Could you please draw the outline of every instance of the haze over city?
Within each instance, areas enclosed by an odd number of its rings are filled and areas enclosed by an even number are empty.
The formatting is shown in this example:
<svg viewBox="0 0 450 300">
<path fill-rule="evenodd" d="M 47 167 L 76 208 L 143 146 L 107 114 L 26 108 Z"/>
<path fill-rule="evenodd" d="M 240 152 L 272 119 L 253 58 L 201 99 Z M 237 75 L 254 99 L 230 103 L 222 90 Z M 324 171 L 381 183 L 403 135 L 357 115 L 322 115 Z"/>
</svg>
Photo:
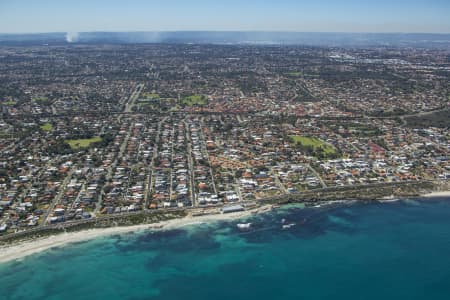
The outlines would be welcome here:
<svg viewBox="0 0 450 300">
<path fill-rule="evenodd" d="M 40 1 L 22 0 L 2 0 L 0 4 L 0 33 L 75 32 L 107 31 L 256 31 L 334 32 L 383 32 L 450 33 L 450 1 L 434 0 L 365 1 L 351 0 L 337 1 L 327 0 L 313 1 L 297 0 L 241 1 L 237 0 L 221 1 L 194 0 L 190 1 L 177 0 L 157 1 L 128 0 L 130 1 L 104 0 L 92 1 L 88 0 L 70 1 L 44 0 Z"/>
</svg>

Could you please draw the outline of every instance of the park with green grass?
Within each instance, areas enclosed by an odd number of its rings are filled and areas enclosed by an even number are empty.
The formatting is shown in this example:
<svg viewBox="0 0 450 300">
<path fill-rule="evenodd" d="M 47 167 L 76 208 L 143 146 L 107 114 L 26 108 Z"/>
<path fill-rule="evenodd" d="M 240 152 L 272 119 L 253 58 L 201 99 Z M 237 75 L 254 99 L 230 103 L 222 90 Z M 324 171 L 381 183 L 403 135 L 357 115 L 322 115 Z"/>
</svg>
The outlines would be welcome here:
<svg viewBox="0 0 450 300">
<path fill-rule="evenodd" d="M 79 139 L 65 140 L 65 142 L 72 148 L 70 149 L 76 150 L 84 148 L 87 148 L 91 146 L 91 144 L 99 142 L 103 141 L 102 140 L 102 138 L 97 136 L 87 139 Z"/>
<path fill-rule="evenodd" d="M 192 96 L 188 96 L 181 99 L 181 102 L 182 104 L 190 107 L 195 106 L 203 106 L 207 104 L 208 102 L 207 97 L 203 95 L 190 95 Z"/>
<path fill-rule="evenodd" d="M 328 158 L 337 157 L 337 152 L 335 147 L 319 139 L 314 137 L 295 135 L 291 135 L 290 138 L 292 142 L 303 149 L 307 154 L 312 155 L 318 158 Z"/>
<path fill-rule="evenodd" d="M 51 123 L 46 123 L 40 126 L 41 130 L 46 131 L 44 132 L 49 132 L 53 130 L 53 127 Z"/>
</svg>

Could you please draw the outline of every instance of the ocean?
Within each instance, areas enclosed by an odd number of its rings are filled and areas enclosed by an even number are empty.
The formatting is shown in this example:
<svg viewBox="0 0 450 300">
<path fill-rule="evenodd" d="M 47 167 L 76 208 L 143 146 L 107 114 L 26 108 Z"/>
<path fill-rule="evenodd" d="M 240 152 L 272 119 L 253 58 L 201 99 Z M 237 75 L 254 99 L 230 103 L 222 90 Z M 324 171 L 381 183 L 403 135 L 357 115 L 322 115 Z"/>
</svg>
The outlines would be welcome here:
<svg viewBox="0 0 450 300">
<path fill-rule="evenodd" d="M 0 264 L 0 299 L 66 299 L 125 299 L 129 300 L 160 299 L 168 300 L 237 299 L 375 299 L 433 299 L 450 300 L 450 199 L 435 198 L 423 200 L 403 200 L 395 202 L 324 206 L 319 208 L 302 208 L 298 206 L 289 206 L 243 220 L 226 221 L 188 226 L 176 230 L 143 232 L 105 237 L 52 249 L 20 260 Z M 248 230 L 238 229 L 237 223 L 252 222 Z"/>
</svg>

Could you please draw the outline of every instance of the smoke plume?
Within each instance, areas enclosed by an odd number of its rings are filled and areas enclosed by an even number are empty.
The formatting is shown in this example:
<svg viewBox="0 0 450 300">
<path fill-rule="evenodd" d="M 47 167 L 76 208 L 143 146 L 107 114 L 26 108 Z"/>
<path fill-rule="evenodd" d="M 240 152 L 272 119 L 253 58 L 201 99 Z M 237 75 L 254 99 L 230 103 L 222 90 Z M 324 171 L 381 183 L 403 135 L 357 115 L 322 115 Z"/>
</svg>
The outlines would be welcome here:
<svg viewBox="0 0 450 300">
<path fill-rule="evenodd" d="M 65 37 L 67 42 L 69 43 L 73 43 L 77 41 L 79 37 L 79 33 L 77 32 L 67 32 Z"/>
</svg>

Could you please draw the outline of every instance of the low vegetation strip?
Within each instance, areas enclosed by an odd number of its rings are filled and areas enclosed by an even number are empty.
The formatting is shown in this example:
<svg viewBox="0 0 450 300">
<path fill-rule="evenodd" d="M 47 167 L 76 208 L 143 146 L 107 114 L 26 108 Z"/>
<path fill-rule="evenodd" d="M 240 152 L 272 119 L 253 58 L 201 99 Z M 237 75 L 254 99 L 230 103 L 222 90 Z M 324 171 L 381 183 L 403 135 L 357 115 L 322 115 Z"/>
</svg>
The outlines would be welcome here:
<svg viewBox="0 0 450 300">
<path fill-rule="evenodd" d="M 299 71 L 294 71 L 287 73 L 288 76 L 295 77 L 299 77 L 303 75 L 303 73 Z"/>
</svg>

